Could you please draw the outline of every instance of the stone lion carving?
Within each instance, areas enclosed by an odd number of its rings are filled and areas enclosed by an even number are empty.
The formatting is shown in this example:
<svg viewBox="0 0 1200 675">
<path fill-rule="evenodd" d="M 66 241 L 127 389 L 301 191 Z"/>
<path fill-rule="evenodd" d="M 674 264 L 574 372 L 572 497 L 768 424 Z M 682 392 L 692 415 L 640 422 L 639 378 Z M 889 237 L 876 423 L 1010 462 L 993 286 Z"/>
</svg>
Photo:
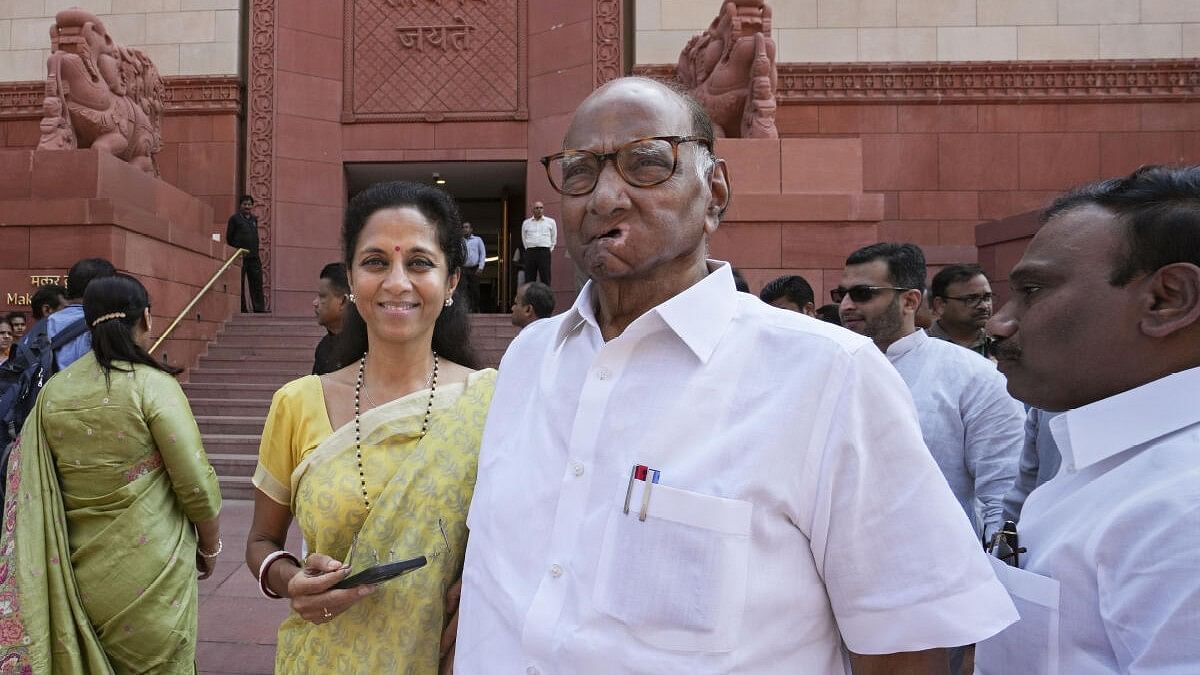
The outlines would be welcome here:
<svg viewBox="0 0 1200 675">
<path fill-rule="evenodd" d="M 775 65 L 775 45 L 771 35 L 771 9 L 764 0 L 727 0 L 706 31 L 693 37 L 682 52 L 677 66 L 676 77 L 704 106 L 712 118 L 717 136 L 751 138 L 777 138 L 775 93 L 777 76 Z"/>
<path fill-rule="evenodd" d="M 42 133 L 38 149 L 96 148 L 112 154 L 154 175 L 158 173 L 154 158 L 161 148 L 161 125 L 165 87 L 156 67 L 142 51 L 115 43 L 103 23 L 93 14 L 77 7 L 58 12 L 50 31 L 52 51 L 47 63 L 46 95 L 40 127 Z"/>
</svg>

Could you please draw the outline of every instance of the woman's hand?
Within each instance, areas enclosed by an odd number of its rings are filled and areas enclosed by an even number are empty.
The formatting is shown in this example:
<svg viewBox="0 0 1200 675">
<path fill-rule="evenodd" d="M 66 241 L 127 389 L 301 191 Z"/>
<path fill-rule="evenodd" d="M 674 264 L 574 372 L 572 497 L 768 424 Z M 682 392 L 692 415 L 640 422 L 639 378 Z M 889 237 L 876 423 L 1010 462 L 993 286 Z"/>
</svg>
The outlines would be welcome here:
<svg viewBox="0 0 1200 675">
<path fill-rule="evenodd" d="M 197 549 L 196 556 L 196 568 L 198 572 L 198 579 L 203 580 L 209 578 L 215 570 L 216 562 L 216 557 L 211 558 L 201 555 L 200 549 Z"/>
<path fill-rule="evenodd" d="M 303 568 L 288 581 L 288 594 L 291 600 L 291 607 L 301 618 L 316 625 L 327 623 L 361 599 L 375 590 L 376 585 L 365 585 L 348 589 L 332 589 L 334 585 L 349 575 L 350 568 L 324 554 L 312 554 L 307 559 Z"/>
</svg>

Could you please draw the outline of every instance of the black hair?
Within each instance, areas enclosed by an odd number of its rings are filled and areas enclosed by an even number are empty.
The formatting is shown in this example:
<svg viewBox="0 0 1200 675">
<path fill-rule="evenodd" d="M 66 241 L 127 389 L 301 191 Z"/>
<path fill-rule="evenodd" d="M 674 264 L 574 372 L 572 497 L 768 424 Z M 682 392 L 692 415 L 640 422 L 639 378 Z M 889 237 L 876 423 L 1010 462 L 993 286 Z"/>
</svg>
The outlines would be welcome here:
<svg viewBox="0 0 1200 675">
<path fill-rule="evenodd" d="M 1200 166 L 1171 167 L 1161 166 L 1145 166 L 1125 177 L 1106 179 L 1082 186 L 1060 197 L 1040 214 L 1042 224 L 1067 211 L 1090 205 L 1096 205 L 1112 213 L 1124 228 L 1125 248 L 1110 274 L 1109 283 L 1115 286 L 1124 286 L 1140 273 L 1151 272 L 1173 263 L 1189 263 L 1200 266 Z"/>
<path fill-rule="evenodd" d="M 734 279 L 736 291 L 749 293 L 750 289 L 748 283 L 740 271 L 735 267 L 731 267 L 731 272 Z"/>
<path fill-rule="evenodd" d="M 525 303 L 531 306 L 537 318 L 546 318 L 552 315 L 555 305 L 555 297 L 551 287 L 541 282 L 535 281 L 525 284 L 523 294 Z"/>
<path fill-rule="evenodd" d="M 250 194 L 244 194 L 240 196 L 238 203 L 240 205 L 245 202 L 248 201 L 252 204 L 256 203 L 254 199 Z"/>
<path fill-rule="evenodd" d="M 10 324 L 15 319 L 19 318 L 26 321 L 26 317 L 24 312 L 18 310 L 10 312 L 4 317 Z"/>
<path fill-rule="evenodd" d="M 986 276 L 981 266 L 973 263 L 950 264 L 940 270 L 932 279 L 930 285 L 930 297 L 945 298 L 948 286 L 952 284 L 971 280 L 978 276 Z"/>
<path fill-rule="evenodd" d="M 66 291 L 62 286 L 55 284 L 44 284 L 37 289 L 31 299 L 31 313 L 35 321 L 39 321 L 46 317 L 41 308 L 46 304 L 56 308 L 65 302 Z"/>
<path fill-rule="evenodd" d="M 838 305 L 832 303 L 820 306 L 815 310 L 817 318 L 829 323 L 840 326 L 842 325 L 840 318 L 839 309 Z"/>
<path fill-rule="evenodd" d="M 116 273 L 115 267 L 108 260 L 101 258 L 86 258 L 76 262 L 68 272 L 66 290 L 66 298 L 70 300 L 78 300 L 84 297 L 87 287 L 94 279 L 111 276 Z"/>
<path fill-rule="evenodd" d="M 866 264 L 881 259 L 886 262 L 891 283 L 897 287 L 916 290 L 923 292 L 925 287 L 926 263 L 923 251 L 916 245 L 909 243 L 880 242 L 863 247 L 853 252 L 846 260 L 846 265 Z"/>
<path fill-rule="evenodd" d="M 764 286 L 759 295 L 760 299 L 767 303 L 771 303 L 784 296 L 802 310 L 806 304 L 815 303 L 815 294 L 810 284 L 802 276 L 796 275 L 778 277 Z"/>
<path fill-rule="evenodd" d="M 148 292 L 136 278 L 121 272 L 112 275 L 95 279 L 89 284 L 83 298 L 84 316 L 91 332 L 92 350 L 97 361 L 104 370 L 106 381 L 110 381 L 111 370 L 129 372 L 133 369 L 119 366 L 114 362 L 119 361 L 145 365 L 173 375 L 177 374 L 183 370 L 159 362 L 134 340 L 133 331 L 150 305 Z M 113 314 L 124 315 L 106 319 L 96 324 L 98 319 Z"/>
<path fill-rule="evenodd" d="M 436 187 L 413 182 L 395 181 L 372 185 L 352 198 L 346 209 L 342 235 L 343 256 L 348 270 L 352 267 L 354 251 L 365 224 L 374 213 L 387 208 L 410 207 L 416 209 L 436 227 L 438 244 L 447 260 L 447 275 L 451 275 L 462 268 L 465 261 L 465 251 L 462 245 L 461 218 L 458 208 L 449 194 Z M 440 356 L 470 368 L 478 368 L 479 362 L 470 341 L 470 325 L 466 301 L 460 298 L 449 307 L 443 307 L 435 323 L 431 346 Z M 368 348 L 367 326 L 352 302 L 344 311 L 342 331 L 337 342 L 337 360 L 342 363 L 351 363 L 360 359 Z"/>
<path fill-rule="evenodd" d="M 329 280 L 334 289 L 341 293 L 346 294 L 350 292 L 350 288 L 348 280 L 346 263 L 341 262 L 335 262 L 324 265 L 320 273 L 319 278 Z"/>
</svg>

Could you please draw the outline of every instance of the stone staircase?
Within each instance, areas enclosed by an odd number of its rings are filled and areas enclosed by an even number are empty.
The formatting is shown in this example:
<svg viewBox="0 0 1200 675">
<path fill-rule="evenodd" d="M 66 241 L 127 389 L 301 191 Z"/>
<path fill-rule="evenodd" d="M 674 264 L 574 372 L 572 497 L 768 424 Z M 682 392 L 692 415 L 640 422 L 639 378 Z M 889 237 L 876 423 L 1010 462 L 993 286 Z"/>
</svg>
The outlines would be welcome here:
<svg viewBox="0 0 1200 675">
<path fill-rule="evenodd" d="M 200 429 L 205 449 L 218 475 L 223 495 L 227 499 L 252 499 L 254 494 L 251 478 L 255 469 L 262 430 L 274 391 L 287 382 L 311 372 L 313 351 L 325 331 L 310 317 L 275 317 L 271 315 L 237 314 L 225 327 L 189 374 L 188 382 L 183 385 Z M 505 315 L 472 315 L 473 341 L 485 366 L 495 367 L 517 331 Z"/>
</svg>

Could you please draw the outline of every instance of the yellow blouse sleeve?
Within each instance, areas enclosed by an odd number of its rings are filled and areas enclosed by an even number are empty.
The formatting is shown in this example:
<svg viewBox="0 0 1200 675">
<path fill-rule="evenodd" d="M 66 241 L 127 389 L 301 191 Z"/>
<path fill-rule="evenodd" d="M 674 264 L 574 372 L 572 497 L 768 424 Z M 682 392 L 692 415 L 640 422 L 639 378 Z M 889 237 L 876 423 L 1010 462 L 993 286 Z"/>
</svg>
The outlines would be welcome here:
<svg viewBox="0 0 1200 675">
<path fill-rule="evenodd" d="M 275 502 L 291 508 L 291 475 L 312 443 L 315 429 L 311 428 L 316 420 L 326 417 L 319 377 L 309 376 L 288 383 L 274 394 L 260 442 L 259 458 L 252 484 Z"/>
</svg>

